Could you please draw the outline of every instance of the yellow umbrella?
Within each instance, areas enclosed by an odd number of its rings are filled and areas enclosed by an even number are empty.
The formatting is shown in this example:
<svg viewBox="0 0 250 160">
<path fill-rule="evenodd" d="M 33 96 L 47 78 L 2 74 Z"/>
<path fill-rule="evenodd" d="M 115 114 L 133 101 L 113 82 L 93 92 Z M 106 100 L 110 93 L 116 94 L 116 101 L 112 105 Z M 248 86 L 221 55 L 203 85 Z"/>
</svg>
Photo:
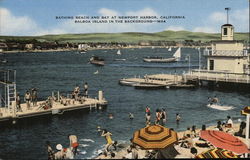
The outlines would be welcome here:
<svg viewBox="0 0 250 160">
<path fill-rule="evenodd" d="M 134 143 L 140 146 L 145 149 L 161 149 L 165 148 L 170 145 L 178 141 L 177 133 L 175 131 L 171 130 L 160 125 L 151 125 L 153 126 L 149 126 L 136 131 L 134 134 L 133 139 L 133 143 Z"/>
<path fill-rule="evenodd" d="M 208 159 L 213 158 L 238 158 L 238 156 L 234 154 L 230 151 L 225 150 L 223 149 L 218 148 L 214 149 L 211 149 L 207 151 L 203 152 L 195 157 L 200 159 L 203 158 L 207 158 L 205 159 L 210 158 Z"/>
</svg>

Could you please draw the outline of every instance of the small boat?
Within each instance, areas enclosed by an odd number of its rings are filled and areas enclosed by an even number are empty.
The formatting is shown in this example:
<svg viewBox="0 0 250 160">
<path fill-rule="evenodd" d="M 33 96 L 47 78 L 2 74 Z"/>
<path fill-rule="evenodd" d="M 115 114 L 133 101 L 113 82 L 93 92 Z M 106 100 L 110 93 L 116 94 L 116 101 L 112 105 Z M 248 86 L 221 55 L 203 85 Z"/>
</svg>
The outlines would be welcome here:
<svg viewBox="0 0 250 160">
<path fill-rule="evenodd" d="M 101 66 L 104 66 L 105 62 L 104 64 L 104 59 L 100 58 L 96 56 L 94 56 L 90 58 L 90 63 L 93 64 Z"/>
<path fill-rule="evenodd" d="M 139 89 L 166 89 L 166 85 L 154 84 L 142 83 L 138 83 L 140 84 L 135 84 L 134 85 L 133 84 L 134 88 Z"/>
<path fill-rule="evenodd" d="M 1 63 L 5 63 L 9 62 L 5 59 L 1 59 L 3 60 L 0 60 Z"/>
<path fill-rule="evenodd" d="M 126 61 L 126 59 L 115 59 L 115 61 Z"/>
<path fill-rule="evenodd" d="M 119 49 L 117 52 L 117 55 L 121 55 L 121 51 Z"/>
<path fill-rule="evenodd" d="M 79 53 L 83 54 L 88 52 L 84 50 L 83 51 L 79 51 Z"/>
<path fill-rule="evenodd" d="M 172 51 L 172 49 L 173 48 L 169 47 L 168 51 Z"/>
<path fill-rule="evenodd" d="M 169 58 L 159 57 L 147 57 L 143 59 L 145 63 L 146 62 L 152 62 L 161 63 L 176 62 L 180 60 L 181 54 L 181 48 L 178 48 L 174 54 L 173 53 L 173 57 Z"/>
<path fill-rule="evenodd" d="M 122 79 L 118 81 L 120 82 L 119 83 L 120 85 L 133 86 L 136 84 L 138 84 L 138 82 L 131 81 L 127 81 L 127 80 Z"/>
<path fill-rule="evenodd" d="M 99 73 L 98 69 L 97 71 L 92 74 L 99 74 Z"/>
</svg>

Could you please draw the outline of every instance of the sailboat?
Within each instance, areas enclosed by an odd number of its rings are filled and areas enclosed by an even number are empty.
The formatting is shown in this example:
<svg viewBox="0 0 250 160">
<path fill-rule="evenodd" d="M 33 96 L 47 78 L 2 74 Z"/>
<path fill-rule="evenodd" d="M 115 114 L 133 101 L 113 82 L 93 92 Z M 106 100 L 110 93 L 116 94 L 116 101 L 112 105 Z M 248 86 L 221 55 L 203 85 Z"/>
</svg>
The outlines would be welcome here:
<svg viewBox="0 0 250 160">
<path fill-rule="evenodd" d="M 117 52 L 117 55 L 121 55 L 121 51 L 119 49 Z"/>
<path fill-rule="evenodd" d="M 168 51 L 172 51 L 172 49 L 173 48 L 169 47 Z"/>
<path fill-rule="evenodd" d="M 179 47 L 173 55 L 174 56 L 170 58 L 158 57 L 147 57 L 143 59 L 145 62 L 152 62 L 161 63 L 176 62 L 180 60 L 181 56 L 181 48 Z"/>
<path fill-rule="evenodd" d="M 115 59 L 115 61 L 125 61 L 127 59 Z M 121 55 L 121 51 L 119 49 L 117 52 L 117 55 Z"/>
</svg>

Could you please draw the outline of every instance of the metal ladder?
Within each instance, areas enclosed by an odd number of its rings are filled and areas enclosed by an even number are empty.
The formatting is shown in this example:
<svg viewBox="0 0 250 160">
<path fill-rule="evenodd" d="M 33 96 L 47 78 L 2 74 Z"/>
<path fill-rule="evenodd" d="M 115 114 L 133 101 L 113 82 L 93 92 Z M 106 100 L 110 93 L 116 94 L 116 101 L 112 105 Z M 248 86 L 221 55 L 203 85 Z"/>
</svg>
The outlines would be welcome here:
<svg viewBox="0 0 250 160">
<path fill-rule="evenodd" d="M 7 104 L 9 112 L 11 113 L 15 112 L 16 109 L 16 84 L 14 83 L 10 84 L 8 84 L 6 85 L 7 95 Z M 15 106 L 14 108 L 12 108 L 13 106 L 12 102 L 14 102 Z"/>
</svg>

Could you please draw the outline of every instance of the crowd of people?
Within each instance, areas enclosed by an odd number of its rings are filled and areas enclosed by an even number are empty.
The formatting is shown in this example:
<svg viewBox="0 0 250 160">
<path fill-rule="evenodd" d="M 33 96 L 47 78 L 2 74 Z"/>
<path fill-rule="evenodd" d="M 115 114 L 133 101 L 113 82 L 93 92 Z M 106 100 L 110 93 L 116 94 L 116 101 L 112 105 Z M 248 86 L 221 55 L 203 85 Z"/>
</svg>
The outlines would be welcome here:
<svg viewBox="0 0 250 160">
<path fill-rule="evenodd" d="M 214 147 L 210 142 L 205 140 L 200 137 L 200 132 L 206 130 L 206 125 L 201 125 L 201 130 L 197 129 L 195 125 L 191 126 L 192 127 L 187 127 L 186 131 L 181 133 L 179 138 L 178 136 L 178 142 L 173 145 L 171 149 L 175 154 L 175 158 L 184 158 L 182 157 L 191 158 L 195 158 L 202 148 L 207 149 L 213 149 Z M 118 156 L 118 152 L 115 152 L 117 147 L 117 141 L 112 141 L 112 134 L 106 130 L 100 130 L 100 127 L 98 131 L 103 133 L 100 135 L 105 137 L 107 144 L 106 144 L 104 152 L 100 152 L 99 156 L 103 158 L 117 158 L 117 157 L 125 159 L 153 158 L 160 158 L 159 156 L 161 155 L 159 151 L 153 152 L 156 150 L 147 150 L 145 154 L 141 155 L 142 153 L 140 147 L 135 144 L 130 139 L 130 145 Z M 223 122 L 221 121 L 217 121 L 217 125 L 213 128 L 208 128 L 215 130 L 222 131 L 232 135 L 245 137 L 246 131 L 246 123 L 241 121 L 240 127 L 238 133 L 234 129 L 234 125 L 231 116 L 227 116 L 227 120 Z M 145 110 L 146 127 L 155 124 L 164 126 L 166 125 L 168 116 L 165 108 L 156 109 L 155 114 L 155 119 L 151 119 L 152 111 L 148 105 Z M 176 113 L 176 122 L 177 126 L 180 123 L 181 119 L 180 113 Z M 132 120 L 134 119 L 134 115 L 129 111 L 129 119 Z M 110 149 L 111 147 L 115 148 L 114 150 Z M 185 151 L 184 155 L 181 153 Z"/>
<path fill-rule="evenodd" d="M 24 100 L 26 104 L 27 110 L 29 110 L 32 108 L 30 107 L 35 107 L 37 106 L 38 92 L 37 94 L 38 89 L 37 88 L 33 88 L 28 90 L 27 90 L 24 96 Z M 18 92 L 16 95 L 16 104 L 17 110 L 18 112 L 22 112 L 21 104 L 21 100 L 20 95 Z"/>
<path fill-rule="evenodd" d="M 81 91 L 80 93 L 80 88 L 77 84 L 72 93 L 72 98 L 76 100 L 79 100 L 80 99 Z M 88 84 L 86 81 L 83 86 L 83 92 L 82 96 L 87 97 L 88 97 Z"/>
<path fill-rule="evenodd" d="M 37 102 L 38 98 L 38 90 L 37 88 L 34 88 L 27 90 L 24 96 L 24 101 L 26 104 L 27 111 L 32 109 L 32 107 L 36 107 L 38 106 Z M 82 98 L 80 97 L 88 97 L 88 84 L 86 81 L 83 86 L 83 92 L 81 95 L 80 89 L 81 88 L 77 85 L 74 89 L 72 93 L 72 98 L 76 101 L 82 101 Z M 54 97 L 49 96 L 48 98 L 42 106 L 40 106 L 41 108 L 46 109 L 51 108 L 53 103 L 52 101 L 57 99 Z M 18 112 L 23 112 L 23 110 L 21 106 L 21 100 L 20 95 L 18 92 L 16 95 L 16 108 Z M 63 95 L 61 95 L 59 100 L 62 104 L 66 105 L 70 102 L 64 101 L 62 100 L 65 99 Z"/>
<path fill-rule="evenodd" d="M 154 124 L 158 124 L 164 126 L 167 122 L 167 112 L 165 108 L 161 108 L 163 109 L 156 109 L 155 118 Z M 145 110 L 146 126 L 148 126 L 152 124 L 151 121 L 151 111 L 149 106 L 147 106 Z M 178 125 L 181 119 L 180 114 L 178 113 L 176 113 L 176 122 Z"/>
</svg>

